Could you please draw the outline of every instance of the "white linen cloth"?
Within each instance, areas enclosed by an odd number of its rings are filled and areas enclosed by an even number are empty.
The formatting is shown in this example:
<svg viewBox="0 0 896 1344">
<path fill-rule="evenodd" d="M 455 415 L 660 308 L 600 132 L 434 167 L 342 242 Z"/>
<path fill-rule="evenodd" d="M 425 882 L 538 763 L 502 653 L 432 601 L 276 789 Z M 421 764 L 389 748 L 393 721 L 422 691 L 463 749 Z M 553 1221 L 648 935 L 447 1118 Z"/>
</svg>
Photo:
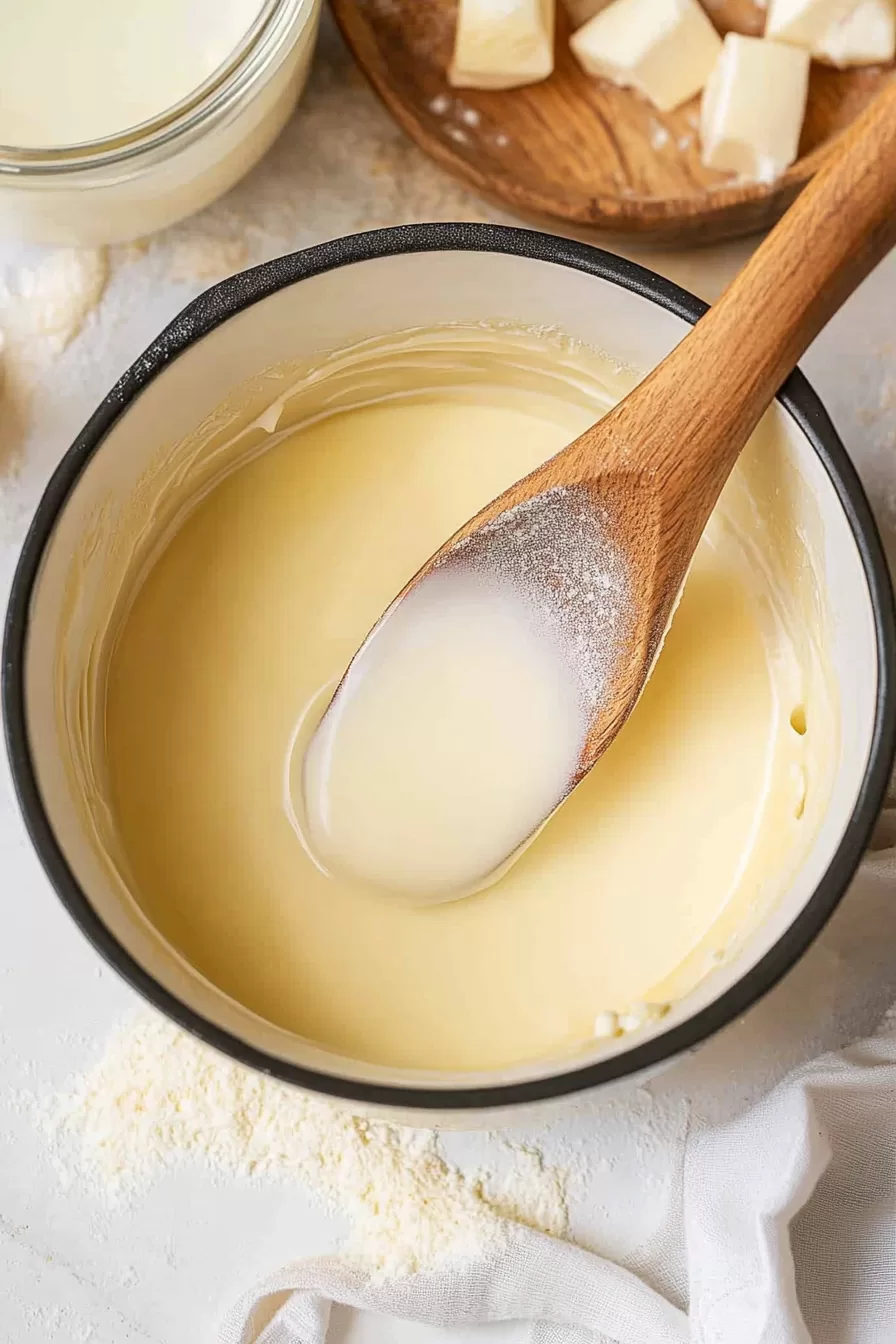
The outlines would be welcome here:
<svg viewBox="0 0 896 1344">
<path fill-rule="evenodd" d="M 634 1344 L 890 1344 L 896 1343 L 896 1023 L 889 1014 L 882 1035 L 799 1066 L 766 1096 L 728 1124 L 699 1123 L 687 1137 L 680 1200 L 667 1248 L 686 1265 L 687 1314 L 628 1270 L 576 1246 L 515 1225 L 487 1257 L 435 1272 L 382 1281 L 334 1258 L 307 1260 L 287 1267 L 244 1296 L 224 1321 L 218 1344 L 324 1344 L 333 1302 L 437 1326 L 465 1326 L 508 1320 L 533 1321 L 532 1344 L 582 1344 L 589 1340 Z M 896 891 L 896 848 L 867 858 L 862 877 Z"/>
</svg>

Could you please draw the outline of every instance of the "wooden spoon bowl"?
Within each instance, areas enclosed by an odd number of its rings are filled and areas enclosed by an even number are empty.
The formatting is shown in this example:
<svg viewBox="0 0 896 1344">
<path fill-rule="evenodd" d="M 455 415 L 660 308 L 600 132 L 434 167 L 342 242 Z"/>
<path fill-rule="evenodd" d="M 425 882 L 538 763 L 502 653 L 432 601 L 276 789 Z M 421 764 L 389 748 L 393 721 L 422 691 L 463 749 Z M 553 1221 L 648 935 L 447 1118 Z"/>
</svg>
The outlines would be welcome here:
<svg viewBox="0 0 896 1344">
<path fill-rule="evenodd" d="M 699 99 L 665 115 L 631 92 L 585 75 L 568 50 L 570 23 L 559 2 L 555 72 L 548 81 L 519 89 L 496 92 L 451 89 L 446 78 L 453 42 L 457 0 L 330 0 L 336 19 L 362 70 L 401 126 L 428 155 L 479 193 L 521 215 L 540 221 L 559 221 L 566 227 L 671 244 L 699 244 L 745 235 L 771 226 L 833 151 L 838 136 L 893 76 L 893 66 L 837 71 L 813 63 L 807 112 L 798 159 L 777 183 L 743 185 L 702 166 L 696 124 Z M 719 31 L 761 32 L 765 13 L 750 0 L 721 0 L 709 10 Z"/>
</svg>

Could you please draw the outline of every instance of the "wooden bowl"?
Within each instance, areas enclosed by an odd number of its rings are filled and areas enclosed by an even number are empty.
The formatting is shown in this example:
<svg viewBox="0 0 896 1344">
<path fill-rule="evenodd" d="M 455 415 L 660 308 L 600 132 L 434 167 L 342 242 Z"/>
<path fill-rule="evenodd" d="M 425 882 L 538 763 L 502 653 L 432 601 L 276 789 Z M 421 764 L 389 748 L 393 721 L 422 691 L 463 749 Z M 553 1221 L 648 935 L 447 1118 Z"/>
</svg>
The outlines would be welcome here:
<svg viewBox="0 0 896 1344">
<path fill-rule="evenodd" d="M 452 90 L 445 78 L 453 43 L 457 0 L 330 0 L 334 14 L 357 61 L 397 121 L 428 155 L 481 194 L 521 215 L 566 226 L 669 244 L 700 244 L 743 235 L 771 226 L 825 159 L 837 135 L 892 76 L 893 66 L 840 71 L 813 64 L 799 159 L 774 185 L 742 184 L 701 165 L 697 129 L 698 98 L 669 114 L 660 113 L 636 94 L 584 74 L 568 48 L 569 21 L 559 0 L 555 72 L 546 82 L 508 91 Z M 716 0 L 709 12 L 720 31 L 761 32 L 765 13 L 750 0 Z"/>
</svg>

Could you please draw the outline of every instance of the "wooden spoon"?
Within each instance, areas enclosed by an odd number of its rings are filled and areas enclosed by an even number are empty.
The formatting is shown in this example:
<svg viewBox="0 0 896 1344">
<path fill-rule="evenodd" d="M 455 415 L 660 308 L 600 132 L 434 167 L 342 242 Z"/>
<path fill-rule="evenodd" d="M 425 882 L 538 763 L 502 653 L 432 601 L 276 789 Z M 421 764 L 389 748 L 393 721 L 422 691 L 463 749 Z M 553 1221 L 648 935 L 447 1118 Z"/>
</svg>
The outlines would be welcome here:
<svg viewBox="0 0 896 1344">
<path fill-rule="evenodd" d="M 602 514 L 628 564 L 633 615 L 626 647 L 616 666 L 613 683 L 595 711 L 574 784 L 579 782 L 613 741 L 635 706 L 657 656 L 701 534 L 741 450 L 786 376 L 823 326 L 896 241 L 896 83 L 884 91 L 845 135 L 835 160 L 811 182 L 716 303 L 662 362 L 603 419 L 554 457 L 504 492 L 462 527 L 420 570 L 399 596 L 403 598 L 463 542 L 513 509 L 559 488 L 586 492 L 594 512 Z M 505 541 L 503 527 L 495 527 L 476 543 L 478 565 Z"/>
<path fill-rule="evenodd" d="M 659 652 L 701 534 L 741 450 L 787 374 L 829 318 L 896 241 L 896 83 L 881 94 L 845 136 L 835 160 L 813 180 L 718 301 L 662 363 L 615 408 L 561 452 L 507 490 L 457 531 L 404 588 L 388 614 L 435 570 L 456 565 L 521 577 L 551 619 L 560 610 L 560 631 L 571 637 L 583 684 L 591 687 L 590 723 L 568 791 L 578 784 L 613 741 L 636 705 Z"/>
</svg>

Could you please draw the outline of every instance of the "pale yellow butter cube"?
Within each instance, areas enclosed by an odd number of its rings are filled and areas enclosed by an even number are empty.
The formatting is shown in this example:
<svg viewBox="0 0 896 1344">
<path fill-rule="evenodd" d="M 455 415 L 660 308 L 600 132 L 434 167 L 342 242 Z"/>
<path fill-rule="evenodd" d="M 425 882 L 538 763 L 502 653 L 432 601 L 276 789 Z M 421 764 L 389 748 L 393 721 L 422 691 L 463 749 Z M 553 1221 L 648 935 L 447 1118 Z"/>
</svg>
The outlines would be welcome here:
<svg viewBox="0 0 896 1344">
<path fill-rule="evenodd" d="M 742 179 L 771 183 L 796 159 L 806 103 L 810 57 L 806 49 L 729 32 L 704 91 L 701 108 L 702 155 L 705 166 L 735 174 Z"/>
<path fill-rule="evenodd" d="M 812 56 L 841 68 L 890 62 L 896 55 L 896 5 L 893 0 L 860 0 L 855 9 L 827 30 L 812 49 Z"/>
<path fill-rule="evenodd" d="M 513 88 L 543 80 L 553 72 L 555 0 L 460 0 L 453 57 L 448 80 L 453 86 L 492 89 Z"/>
<path fill-rule="evenodd" d="M 570 47 L 587 73 L 605 77 L 622 86 L 635 88 L 662 111 L 672 110 L 692 97 L 702 89 L 721 48 L 721 41 L 711 22 L 696 0 L 615 0 L 572 36 Z"/>
<path fill-rule="evenodd" d="M 857 0 L 769 0 L 765 30 L 765 38 L 800 46 L 811 51 L 831 28 L 847 16 L 855 6 Z"/>
</svg>

